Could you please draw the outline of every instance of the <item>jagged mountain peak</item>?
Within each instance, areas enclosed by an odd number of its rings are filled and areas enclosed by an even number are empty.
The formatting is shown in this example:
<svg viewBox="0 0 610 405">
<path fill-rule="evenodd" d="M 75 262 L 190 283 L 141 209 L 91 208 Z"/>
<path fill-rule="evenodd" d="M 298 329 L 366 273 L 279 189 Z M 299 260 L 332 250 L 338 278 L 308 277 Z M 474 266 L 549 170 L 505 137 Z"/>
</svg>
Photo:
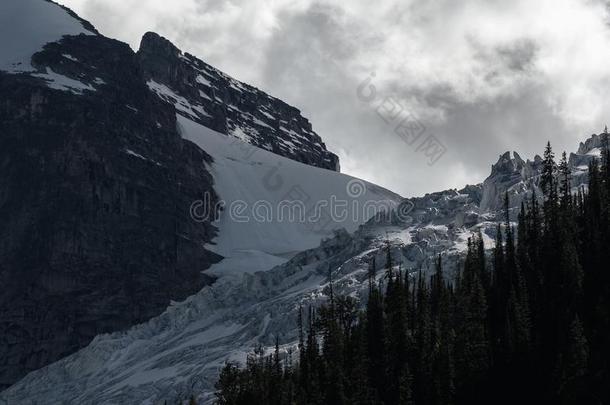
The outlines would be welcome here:
<svg viewBox="0 0 610 405">
<path fill-rule="evenodd" d="M 490 175 L 484 181 L 480 207 L 482 211 L 488 211 L 493 212 L 501 209 L 504 203 L 504 195 L 507 191 L 511 194 L 520 194 L 529 187 L 528 182 L 535 176 L 536 172 L 537 164 L 528 160 L 525 162 L 517 152 L 512 152 L 507 151 L 499 157 L 498 161 L 492 167 Z M 520 203 L 520 201 L 515 201 L 515 203 Z"/>
<path fill-rule="evenodd" d="M 141 53 L 146 53 L 167 54 L 168 56 L 179 57 L 182 53 L 171 41 L 160 35 L 151 31 L 147 31 L 142 37 L 140 42 L 140 46 L 138 51 Z"/>
<path fill-rule="evenodd" d="M 510 203 L 513 208 L 518 207 L 525 196 L 535 190 L 538 196 L 543 196 L 538 184 L 543 160 L 539 155 L 535 155 L 533 160 L 524 161 L 517 152 L 505 152 L 492 167 L 491 173 L 483 183 L 483 195 L 480 206 L 481 210 L 493 212 L 502 209 L 504 202 L 504 195 L 507 191 L 511 197 Z M 595 159 L 599 159 L 602 151 L 607 134 L 602 133 L 592 135 L 583 142 L 579 143 L 578 151 L 570 153 L 568 162 L 572 173 L 572 186 L 575 191 L 581 186 L 586 185 L 589 164 Z"/>
<path fill-rule="evenodd" d="M 304 117 L 298 109 L 252 86 L 237 80 L 188 53 L 183 52 L 167 39 L 153 32 L 148 32 L 142 38 L 138 56 L 150 89 L 162 99 L 175 105 L 178 114 L 214 130 L 291 159 L 314 166 L 336 171 L 340 170 L 338 157 L 327 150 L 320 136 L 313 131 L 311 123 Z"/>
<path fill-rule="evenodd" d="M 582 185 L 586 185 L 589 165 L 597 158 L 598 162 L 602 155 L 602 151 L 607 134 L 605 133 L 594 134 L 584 141 L 579 144 L 578 152 L 569 154 L 569 164 L 572 170 L 572 185 L 578 187 Z"/>
<path fill-rule="evenodd" d="M 520 156 L 517 152 L 506 151 L 505 153 L 500 156 L 497 162 L 492 167 L 491 176 L 500 173 L 508 173 L 521 170 L 526 164 L 526 163 Z"/>
</svg>

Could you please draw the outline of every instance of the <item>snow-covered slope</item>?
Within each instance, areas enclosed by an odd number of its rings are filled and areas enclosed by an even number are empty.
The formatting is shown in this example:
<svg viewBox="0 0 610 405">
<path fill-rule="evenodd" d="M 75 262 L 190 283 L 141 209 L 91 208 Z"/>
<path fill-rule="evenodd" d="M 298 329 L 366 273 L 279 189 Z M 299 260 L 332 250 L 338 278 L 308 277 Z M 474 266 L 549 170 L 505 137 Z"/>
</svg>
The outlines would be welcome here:
<svg viewBox="0 0 610 405">
<path fill-rule="evenodd" d="M 306 165 L 253 146 L 243 141 L 227 137 L 181 116 L 177 118 L 183 137 L 194 142 L 215 159 L 210 170 L 214 177 L 216 192 L 226 205 L 218 220 L 219 235 L 213 250 L 227 259 L 212 270 L 219 276 L 228 271 L 251 271 L 266 270 L 286 260 L 297 252 L 316 247 L 323 238 L 331 236 L 334 230 L 344 228 L 350 233 L 372 216 L 371 209 L 396 208 L 402 200 L 400 196 L 375 185 L 340 173 Z M 320 221 L 310 221 L 318 212 Z M 291 209 L 289 203 L 295 201 L 299 203 Z M 238 206 L 244 209 L 236 213 Z"/>
<path fill-rule="evenodd" d="M 219 369 L 228 357 L 239 359 L 259 341 L 269 344 L 277 333 L 289 341 L 294 339 L 294 315 L 300 299 L 305 295 L 314 300 L 320 296 L 320 291 L 325 282 L 323 264 L 336 256 L 346 257 L 360 250 L 362 246 L 354 246 L 347 234 L 343 233 L 338 237 L 324 244 L 322 248 L 298 256 L 293 261 L 270 272 L 243 275 L 240 279 L 225 278 L 183 302 L 172 307 L 159 317 L 126 333 L 100 336 L 91 345 L 72 356 L 28 376 L 17 385 L 2 393 L 0 398 L 10 403 L 31 404 L 40 402 L 93 404 L 106 403 L 161 403 L 165 400 L 185 399 L 193 392 L 205 394 L 210 392 Z M 358 265 L 344 267 L 347 275 L 355 277 L 354 271 Z M 352 284 L 357 290 L 361 283 Z"/>
<path fill-rule="evenodd" d="M 0 70 L 11 73 L 30 72 L 34 70 L 30 62 L 33 54 L 41 50 L 45 44 L 59 40 L 66 35 L 95 35 L 94 29 L 90 25 L 74 16 L 56 4 L 45 0 L 1 0 L 0 5 Z"/>
</svg>

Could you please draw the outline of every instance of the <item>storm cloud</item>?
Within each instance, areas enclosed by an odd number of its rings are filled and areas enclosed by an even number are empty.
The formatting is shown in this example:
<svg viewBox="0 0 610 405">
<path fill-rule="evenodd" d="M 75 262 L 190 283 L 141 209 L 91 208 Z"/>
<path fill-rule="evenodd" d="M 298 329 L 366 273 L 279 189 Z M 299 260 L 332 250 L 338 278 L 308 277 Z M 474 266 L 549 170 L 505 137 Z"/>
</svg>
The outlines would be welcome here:
<svg viewBox="0 0 610 405">
<path fill-rule="evenodd" d="M 171 2 L 160 0 L 62 0 L 64 4 L 92 22 L 105 35 L 126 41 L 136 50 L 143 32 L 156 31 L 180 47 L 231 75 L 300 108 L 332 151 L 340 155 L 342 171 L 371 181 L 408 196 L 481 182 L 500 154 L 509 149 L 529 157 L 541 151 L 549 139 L 557 150 L 575 150 L 580 140 L 602 129 L 610 113 L 607 95 L 610 89 L 610 33 L 607 4 L 594 0 L 481 1 L 475 0 L 390 0 L 377 4 L 363 0 L 344 2 L 303 0 L 235 1 L 183 0 Z M 420 146 L 427 139 L 438 141 L 446 152 L 433 163 Z M 415 124 L 416 133 L 408 140 L 397 129 L 403 116 Z"/>
</svg>

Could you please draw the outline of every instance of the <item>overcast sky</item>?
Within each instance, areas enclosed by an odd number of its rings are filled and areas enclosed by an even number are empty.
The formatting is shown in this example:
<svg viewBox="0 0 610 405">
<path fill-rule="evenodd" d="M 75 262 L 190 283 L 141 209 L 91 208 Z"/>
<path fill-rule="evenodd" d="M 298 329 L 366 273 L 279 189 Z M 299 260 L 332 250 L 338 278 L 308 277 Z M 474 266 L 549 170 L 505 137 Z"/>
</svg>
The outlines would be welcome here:
<svg viewBox="0 0 610 405">
<path fill-rule="evenodd" d="M 500 154 L 509 149 L 528 157 L 541 152 L 547 139 L 559 150 L 574 151 L 582 139 L 601 130 L 610 117 L 610 30 L 607 6 L 599 0 L 460 0 L 391 0 L 375 2 L 368 0 L 331 1 L 297 0 L 175 0 L 59 0 L 96 26 L 103 34 L 129 43 L 135 51 L 144 32 L 156 31 L 187 51 L 238 79 L 247 82 L 301 109 L 331 150 L 339 155 L 343 172 L 380 184 L 407 197 L 483 181 Z M 447 150 L 432 166 L 424 148 L 437 141 Z M 400 130 L 403 117 L 410 126 L 406 132 Z"/>
</svg>

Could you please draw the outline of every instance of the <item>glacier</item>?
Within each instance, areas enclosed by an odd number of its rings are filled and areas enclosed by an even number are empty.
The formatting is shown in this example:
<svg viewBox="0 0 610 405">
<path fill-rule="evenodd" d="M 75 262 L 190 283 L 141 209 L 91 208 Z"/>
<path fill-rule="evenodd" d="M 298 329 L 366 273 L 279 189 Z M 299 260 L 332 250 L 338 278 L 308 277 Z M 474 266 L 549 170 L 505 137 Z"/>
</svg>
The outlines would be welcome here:
<svg viewBox="0 0 610 405">
<path fill-rule="evenodd" d="M 385 264 L 388 243 L 395 265 L 415 276 L 418 271 L 432 269 L 435 256 L 441 253 L 448 274 L 453 274 L 466 247 L 467 238 L 474 232 L 481 231 L 487 250 L 493 247 L 497 223 L 503 220 L 503 214 L 494 202 L 508 191 L 511 195 L 511 213 L 522 200 L 538 188 L 539 158 L 525 162 L 516 154 L 503 154 L 485 182 L 458 190 L 450 190 L 409 199 L 412 209 L 408 218 L 384 214 L 365 223 L 334 224 L 323 234 L 313 234 L 301 223 L 237 223 L 222 215 L 218 220 L 220 234 L 212 248 L 227 257 L 209 270 L 220 279 L 182 302 L 174 303 L 161 315 L 124 332 L 97 336 L 90 345 L 76 353 L 35 372 L 0 394 L 2 403 L 34 404 L 39 403 L 127 403 L 160 404 L 166 401 L 185 400 L 193 394 L 205 404 L 213 401 L 214 384 L 219 371 L 227 360 L 243 361 L 256 345 L 272 346 L 277 336 L 285 355 L 297 341 L 297 316 L 300 306 L 317 306 L 326 299 L 330 270 L 337 293 L 350 295 L 365 301 L 367 292 L 367 275 L 373 259 L 381 270 Z M 295 162 L 224 136 L 183 117 L 178 118 L 181 134 L 208 151 L 215 159 L 211 168 L 220 198 L 252 200 L 263 198 L 275 201 L 283 197 L 282 190 L 268 189 L 262 180 L 268 171 L 281 164 L 281 174 L 287 185 L 296 182 L 317 198 L 328 198 L 328 193 L 344 193 L 351 177 Z M 570 157 L 574 178 L 582 180 L 582 166 L 590 161 L 599 142 L 592 141 Z M 372 197 L 400 200 L 399 196 L 368 183 Z M 377 275 L 383 278 L 383 269 Z"/>
</svg>

